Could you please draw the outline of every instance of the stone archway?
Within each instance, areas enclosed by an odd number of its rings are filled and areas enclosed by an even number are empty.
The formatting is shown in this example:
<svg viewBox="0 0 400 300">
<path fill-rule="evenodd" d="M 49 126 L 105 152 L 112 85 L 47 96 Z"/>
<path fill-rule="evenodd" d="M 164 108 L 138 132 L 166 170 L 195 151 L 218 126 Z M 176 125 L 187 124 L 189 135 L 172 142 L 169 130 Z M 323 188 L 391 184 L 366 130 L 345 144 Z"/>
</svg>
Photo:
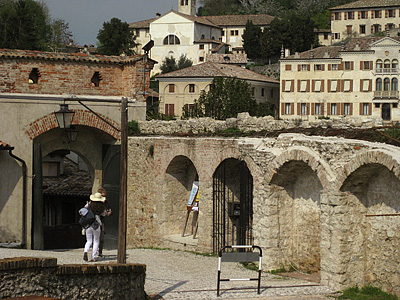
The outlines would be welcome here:
<svg viewBox="0 0 400 300">
<path fill-rule="evenodd" d="M 368 159 L 360 160 L 360 156 L 350 162 L 346 167 L 360 166 L 351 172 L 344 181 L 340 188 L 342 194 L 340 204 L 341 215 L 336 217 L 340 219 L 340 225 L 337 229 L 341 237 L 339 244 L 341 251 L 340 261 L 347 261 L 341 267 L 346 273 L 349 279 L 347 285 L 365 285 L 374 283 L 382 286 L 384 290 L 391 292 L 399 289 L 398 280 L 393 280 L 398 274 L 397 266 L 400 262 L 400 257 L 398 251 L 392 249 L 397 249 L 400 242 L 400 180 L 393 171 L 398 162 L 386 153 L 373 152 L 361 156 Z M 381 160 L 376 157 L 385 157 L 383 164 L 377 163 Z"/>
<path fill-rule="evenodd" d="M 165 174 L 164 181 L 159 194 L 162 199 L 158 208 L 157 209 L 159 217 L 159 225 L 161 236 L 175 235 L 182 234 L 186 222 L 187 212 L 187 205 L 193 182 L 199 180 L 197 170 L 192 161 L 187 156 L 179 155 L 172 159 L 168 166 Z M 193 214 L 191 214 L 187 224 L 192 224 L 192 220 Z M 200 191 L 201 182 L 199 189 Z"/>
</svg>

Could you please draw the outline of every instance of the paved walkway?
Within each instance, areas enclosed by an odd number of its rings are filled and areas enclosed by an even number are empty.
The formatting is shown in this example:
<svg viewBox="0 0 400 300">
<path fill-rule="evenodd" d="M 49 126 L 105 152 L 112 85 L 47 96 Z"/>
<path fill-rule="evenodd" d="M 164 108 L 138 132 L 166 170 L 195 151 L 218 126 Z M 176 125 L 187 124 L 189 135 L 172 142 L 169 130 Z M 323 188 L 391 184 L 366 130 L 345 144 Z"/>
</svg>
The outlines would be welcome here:
<svg viewBox="0 0 400 300">
<path fill-rule="evenodd" d="M 147 265 L 145 290 L 154 300 L 161 299 L 234 299 L 305 300 L 332 300 L 334 291 L 325 286 L 313 282 L 263 273 L 261 284 L 261 295 L 256 294 L 257 281 L 222 282 L 220 297 L 216 296 L 216 283 L 218 258 L 171 250 L 133 249 L 127 251 L 127 263 L 142 263 Z M 88 263 L 83 260 L 83 249 L 64 250 L 42 251 L 0 248 L 0 258 L 25 256 L 34 257 L 56 257 L 59 264 Z M 222 269 L 222 278 L 252 278 L 257 277 L 257 272 L 248 270 L 236 263 L 223 263 Z M 117 250 L 104 250 L 105 258 L 97 263 L 116 263 Z"/>
</svg>

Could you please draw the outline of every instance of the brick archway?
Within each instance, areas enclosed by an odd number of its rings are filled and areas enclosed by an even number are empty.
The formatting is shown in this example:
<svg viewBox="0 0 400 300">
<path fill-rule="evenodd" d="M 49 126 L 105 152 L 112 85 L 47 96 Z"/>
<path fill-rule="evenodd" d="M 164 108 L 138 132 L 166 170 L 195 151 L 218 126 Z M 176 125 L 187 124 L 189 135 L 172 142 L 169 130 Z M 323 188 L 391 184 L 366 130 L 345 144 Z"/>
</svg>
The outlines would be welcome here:
<svg viewBox="0 0 400 300">
<path fill-rule="evenodd" d="M 396 177 L 400 180 L 400 162 L 395 158 L 393 154 L 388 151 L 384 150 L 373 150 L 369 151 L 366 151 L 357 155 L 349 162 L 343 166 L 342 171 L 337 179 L 337 185 L 338 189 L 340 189 L 348 177 L 359 168 L 364 165 L 371 164 L 379 164 L 386 167 L 393 172 Z"/>
<path fill-rule="evenodd" d="M 268 165 L 266 172 L 265 178 L 268 183 L 270 183 L 274 176 L 285 163 L 292 161 L 301 161 L 309 165 L 311 169 L 315 172 L 323 187 L 326 188 L 330 183 L 335 181 L 335 176 L 331 170 L 327 162 L 326 162 L 316 153 L 309 149 L 305 147 L 294 147 L 290 148 L 279 155 Z"/>
<path fill-rule="evenodd" d="M 120 132 L 112 127 L 108 124 L 92 113 L 88 111 L 84 110 L 74 110 L 75 114 L 73 122 L 73 125 L 79 125 L 91 127 L 98 129 L 110 135 L 116 139 L 120 139 Z M 54 112 L 36 120 L 25 127 L 25 132 L 28 137 L 32 140 L 38 136 L 50 130 L 58 127 Z M 120 124 L 109 118 L 103 115 L 99 114 L 99 115 L 115 127 L 120 129 Z"/>
</svg>

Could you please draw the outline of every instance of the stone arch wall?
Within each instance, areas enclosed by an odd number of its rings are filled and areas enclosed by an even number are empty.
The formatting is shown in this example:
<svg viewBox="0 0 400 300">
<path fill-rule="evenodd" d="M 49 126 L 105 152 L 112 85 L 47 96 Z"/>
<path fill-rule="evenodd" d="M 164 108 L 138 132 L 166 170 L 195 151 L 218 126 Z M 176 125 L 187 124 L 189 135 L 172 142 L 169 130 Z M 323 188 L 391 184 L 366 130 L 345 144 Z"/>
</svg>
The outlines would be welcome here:
<svg viewBox="0 0 400 300">
<path fill-rule="evenodd" d="M 75 110 L 74 109 L 75 113 L 73 121 L 73 125 L 81 125 L 96 128 L 112 136 L 117 140 L 120 136 L 120 132 L 109 125 L 91 112 L 84 110 Z M 24 130 L 27 136 L 32 140 L 38 136 L 50 130 L 58 127 L 58 123 L 53 112 L 40 118 L 26 126 Z M 99 115 L 113 125 L 113 126 L 120 129 L 120 124 L 109 118 L 103 115 L 99 114 Z"/>
</svg>

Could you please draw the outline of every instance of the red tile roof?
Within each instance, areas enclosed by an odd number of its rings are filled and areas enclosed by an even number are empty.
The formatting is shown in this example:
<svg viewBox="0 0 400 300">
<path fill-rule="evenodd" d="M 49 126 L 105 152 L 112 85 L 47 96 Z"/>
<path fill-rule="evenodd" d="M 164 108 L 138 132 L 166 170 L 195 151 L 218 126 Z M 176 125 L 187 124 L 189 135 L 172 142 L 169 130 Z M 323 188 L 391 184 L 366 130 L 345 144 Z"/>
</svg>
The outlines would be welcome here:
<svg viewBox="0 0 400 300">
<path fill-rule="evenodd" d="M 390 7 L 395 7 L 400 6 L 400 1 L 398 0 L 359 0 L 361 1 L 357 1 L 339 6 L 334 7 L 329 9 L 332 10 L 338 10 L 362 8 L 369 8 Z"/>
<path fill-rule="evenodd" d="M 279 81 L 271 78 L 249 70 L 235 65 L 223 64 L 208 62 L 196 65 L 183 69 L 157 76 L 157 78 L 202 78 L 225 77 L 236 77 L 240 79 L 266 82 L 275 83 L 279 83 Z"/>
</svg>

